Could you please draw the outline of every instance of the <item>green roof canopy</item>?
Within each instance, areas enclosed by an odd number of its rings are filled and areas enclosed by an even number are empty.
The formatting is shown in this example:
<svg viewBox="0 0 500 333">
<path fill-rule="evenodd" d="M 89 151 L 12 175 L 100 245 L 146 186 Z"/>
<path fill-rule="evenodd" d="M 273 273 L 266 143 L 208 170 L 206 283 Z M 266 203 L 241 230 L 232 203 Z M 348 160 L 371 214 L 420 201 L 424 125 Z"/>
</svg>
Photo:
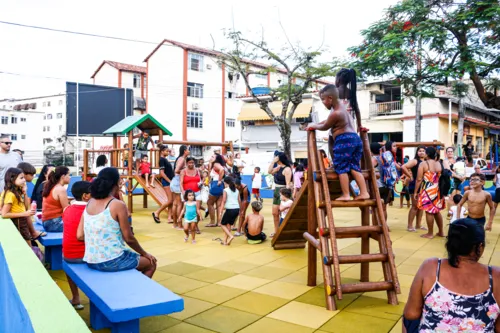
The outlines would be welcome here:
<svg viewBox="0 0 500 333">
<path fill-rule="evenodd" d="M 143 115 L 139 115 L 129 116 L 114 125 L 110 128 L 103 132 L 104 135 L 108 135 L 113 134 L 122 135 L 126 134 L 131 131 L 137 126 L 141 131 L 148 131 L 150 135 L 159 135 L 161 131 L 167 135 L 172 136 L 172 133 L 161 124 L 153 117 L 149 114 L 145 114 Z"/>
</svg>

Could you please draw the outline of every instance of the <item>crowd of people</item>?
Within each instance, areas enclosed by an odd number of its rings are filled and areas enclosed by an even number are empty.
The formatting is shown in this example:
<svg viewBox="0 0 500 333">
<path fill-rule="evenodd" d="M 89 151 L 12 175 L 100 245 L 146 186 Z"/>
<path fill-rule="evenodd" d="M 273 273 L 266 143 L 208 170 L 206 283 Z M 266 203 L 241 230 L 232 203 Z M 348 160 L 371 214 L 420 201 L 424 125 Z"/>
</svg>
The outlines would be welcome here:
<svg viewBox="0 0 500 333">
<path fill-rule="evenodd" d="M 465 146 L 466 158 L 456 157 L 454 147 L 447 147 L 443 160 L 437 147 L 417 147 L 414 159 L 397 160 L 397 143 L 388 141 L 383 144 L 375 142 L 370 143 L 371 161 L 378 175 L 377 184 L 386 224 L 388 220 L 387 206 L 393 202 L 397 182 L 402 182 L 400 207 L 405 198 L 409 207 L 407 231 L 427 230 L 423 238 L 446 237 L 442 211 L 447 209 L 450 222 L 446 245 L 447 259 L 427 259 L 421 266 L 413 282 L 404 314 L 404 325 L 407 332 L 452 331 L 465 327 L 470 332 L 493 331 L 500 311 L 497 301 L 500 293 L 493 285 L 500 282 L 500 270 L 478 263 L 485 249 L 485 231 L 491 231 L 497 205 L 500 200 L 500 168 L 496 169 L 494 181 L 497 189 L 494 197 L 484 190 L 485 175 L 472 164 L 473 147 Z M 82 263 L 92 269 L 107 272 L 136 269 L 151 278 L 156 270 L 156 258 L 144 250 L 134 235 L 128 209 L 122 198 L 122 182 L 117 168 L 107 166 L 107 157 L 98 157 L 93 181 L 77 181 L 71 188 L 72 198 L 68 197 L 66 187 L 71 180 L 68 167 L 44 165 L 29 199 L 26 183 L 33 180 L 37 170 L 28 163 L 22 162 L 20 154 L 10 151 L 12 143 L 6 135 L 0 138 L 0 210 L 4 218 L 10 218 L 27 244 L 35 250 L 37 239 L 49 232 L 63 232 L 63 260 L 69 263 Z M 249 244 L 260 244 L 268 238 L 264 231 L 263 201 L 260 195 L 262 175 L 259 167 L 255 167 L 250 187 L 241 180 L 245 164 L 240 155 L 222 154 L 221 149 L 215 149 L 209 161 L 195 160 L 191 155 L 189 146 L 180 146 L 176 157 L 172 147 L 160 145 L 159 173 L 155 175 L 147 158 L 149 143 L 155 144 L 146 131 L 136 136 L 138 141 L 134 155 L 134 170 L 145 178 L 147 187 L 154 187 L 158 179 L 168 200 L 152 213 L 153 221 L 161 223 L 164 211 L 173 228 L 183 232 L 185 242 L 196 243 L 196 235 L 200 233 L 199 222 L 209 218 L 205 227 L 221 227 L 222 236 L 214 239 L 229 247 L 235 237 L 245 235 Z M 352 200 L 352 177 L 359 191 L 353 200 L 365 200 L 371 197 L 361 170 L 363 145 L 354 123 L 357 106 L 355 91 L 347 88 L 356 84 L 354 70 L 341 70 L 337 77 L 337 85 L 328 85 L 320 91 L 320 99 L 331 112 L 325 121 L 308 125 L 307 130 L 329 130 L 329 155 L 321 150 L 323 167 L 333 169 L 339 176 L 341 194 L 336 200 Z M 291 210 L 304 181 L 305 167 L 299 163 L 292 164 L 285 153 L 276 151 L 267 171 L 274 179 L 272 210 L 274 235 Z M 83 309 L 77 287 L 68 276 L 72 295 L 71 304 L 78 310 Z M 40 219 L 45 231 L 36 231 L 32 217 L 41 211 Z M 470 184 L 464 190 L 463 183 L 467 177 Z M 485 218 L 486 206 L 489 205 L 489 217 Z M 128 166 L 127 156 L 123 160 L 123 166 Z M 421 224 L 425 212 L 426 227 Z M 252 214 L 246 214 L 250 205 Z M 438 230 L 434 235 L 434 223 Z"/>
</svg>

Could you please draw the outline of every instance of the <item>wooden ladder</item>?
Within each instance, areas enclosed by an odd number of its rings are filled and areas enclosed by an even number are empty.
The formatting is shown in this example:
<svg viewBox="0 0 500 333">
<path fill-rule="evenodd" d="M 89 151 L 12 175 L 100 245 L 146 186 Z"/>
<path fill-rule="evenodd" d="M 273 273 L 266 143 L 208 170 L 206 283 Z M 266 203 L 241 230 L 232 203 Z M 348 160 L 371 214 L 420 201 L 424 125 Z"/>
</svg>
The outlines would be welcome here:
<svg viewBox="0 0 500 333">
<path fill-rule="evenodd" d="M 375 171 L 372 163 L 367 134 L 364 130 L 360 134 L 363 145 L 363 158 L 362 163 L 363 173 L 370 196 L 370 200 L 350 201 L 334 201 L 334 197 L 340 195 L 340 186 L 337 174 L 332 171 L 326 171 L 316 144 L 316 135 L 313 131 L 308 133 L 308 231 L 302 235 L 309 242 L 308 255 L 308 285 L 312 286 L 316 284 L 316 255 L 318 249 L 322 256 L 322 266 L 325 290 L 326 306 L 328 310 L 336 310 L 335 294 L 340 301 L 345 293 L 353 293 L 386 290 L 389 304 L 398 304 L 397 293 L 401 293 L 397 275 L 388 227 L 384 217 L 382 202 L 378 189 Z M 333 208 L 345 208 L 347 207 L 359 207 L 361 212 L 361 225 L 350 227 L 335 227 Z M 360 282 L 351 284 L 341 284 L 340 265 L 361 263 Z M 338 250 L 337 239 L 344 238 L 361 238 L 361 254 L 355 255 L 339 255 Z M 369 282 L 369 265 L 372 261 L 382 263 L 384 281 L 374 282 Z M 371 238 L 379 242 L 379 253 L 370 254 L 369 242 Z M 370 214 L 372 217 L 370 225 Z"/>
</svg>

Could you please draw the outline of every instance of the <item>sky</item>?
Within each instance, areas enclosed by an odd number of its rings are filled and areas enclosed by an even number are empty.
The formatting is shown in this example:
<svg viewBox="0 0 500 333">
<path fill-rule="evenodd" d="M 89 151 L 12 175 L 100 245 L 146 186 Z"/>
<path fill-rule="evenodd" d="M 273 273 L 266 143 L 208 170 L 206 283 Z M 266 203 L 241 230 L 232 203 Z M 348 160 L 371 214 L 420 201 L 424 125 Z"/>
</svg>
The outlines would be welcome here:
<svg viewBox="0 0 500 333">
<path fill-rule="evenodd" d="M 219 0 L 209 1 L 192 0 L 180 1 L 149 0 L 144 1 L 116 0 L 92 0 L 80 1 L 54 0 L 18 0 L 14 1 L 0 1 L 0 21 L 125 38 L 159 43 L 165 38 L 213 49 L 224 47 L 227 43 L 222 30 L 234 28 L 249 36 L 260 36 L 262 32 L 269 45 L 278 48 L 287 43 L 285 33 L 293 43 L 298 42 L 304 47 L 318 48 L 321 44 L 328 50 L 323 54 L 324 59 L 347 56 L 347 48 L 362 41 L 360 31 L 381 17 L 385 8 L 396 3 L 398 0 L 378 0 L 322 1 L 302 2 L 298 6 L 289 1 L 266 0 L 242 1 Z M 66 81 L 92 83 L 91 76 L 104 59 L 145 66 L 144 59 L 155 48 L 154 44 L 119 41 L 0 24 L 0 94 L 0 99 L 32 97 L 64 92 Z M 1 74 L 6 71 L 17 75 Z"/>
</svg>

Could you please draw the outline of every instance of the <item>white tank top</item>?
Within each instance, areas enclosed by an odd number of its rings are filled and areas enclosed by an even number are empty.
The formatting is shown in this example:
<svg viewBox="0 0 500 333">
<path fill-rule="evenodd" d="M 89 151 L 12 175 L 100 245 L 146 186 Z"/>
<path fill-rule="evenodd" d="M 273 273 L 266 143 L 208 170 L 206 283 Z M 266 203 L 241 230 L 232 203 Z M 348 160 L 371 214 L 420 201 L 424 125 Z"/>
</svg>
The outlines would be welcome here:
<svg viewBox="0 0 500 333">
<path fill-rule="evenodd" d="M 496 176 L 496 182 L 495 184 L 496 188 L 500 188 L 500 173 L 497 173 Z"/>
</svg>

